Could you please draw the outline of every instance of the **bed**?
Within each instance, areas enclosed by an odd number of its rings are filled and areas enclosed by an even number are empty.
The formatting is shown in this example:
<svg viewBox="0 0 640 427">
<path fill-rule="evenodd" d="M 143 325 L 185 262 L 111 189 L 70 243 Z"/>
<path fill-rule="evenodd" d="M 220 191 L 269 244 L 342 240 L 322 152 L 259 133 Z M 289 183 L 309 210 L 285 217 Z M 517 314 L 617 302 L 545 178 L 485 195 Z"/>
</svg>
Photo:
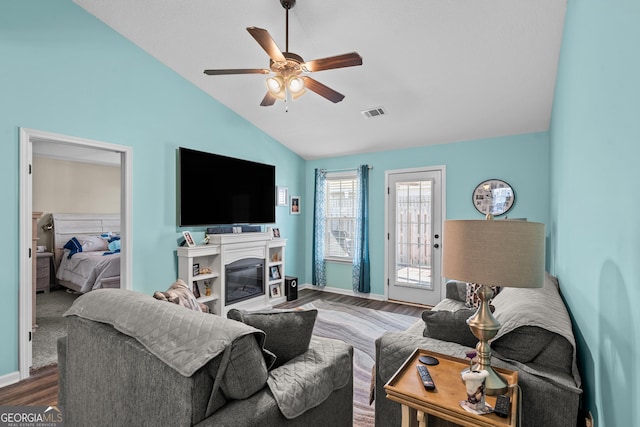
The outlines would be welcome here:
<svg viewBox="0 0 640 427">
<path fill-rule="evenodd" d="M 120 288 L 120 255 L 119 248 L 120 214 L 80 214 L 52 213 L 54 259 L 56 270 L 56 283 L 76 292 L 85 293 L 95 289 L 104 288 Z"/>
</svg>

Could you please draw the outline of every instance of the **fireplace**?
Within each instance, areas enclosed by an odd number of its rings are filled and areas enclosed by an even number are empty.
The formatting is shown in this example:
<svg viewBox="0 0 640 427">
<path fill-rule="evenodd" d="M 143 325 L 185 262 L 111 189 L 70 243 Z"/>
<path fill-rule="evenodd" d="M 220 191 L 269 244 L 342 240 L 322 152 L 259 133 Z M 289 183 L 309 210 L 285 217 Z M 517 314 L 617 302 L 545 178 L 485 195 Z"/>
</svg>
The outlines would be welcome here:
<svg viewBox="0 0 640 427">
<path fill-rule="evenodd" d="M 264 260 L 257 258 L 245 258 L 226 265 L 225 270 L 225 306 L 266 294 L 265 293 L 264 280 Z"/>
</svg>

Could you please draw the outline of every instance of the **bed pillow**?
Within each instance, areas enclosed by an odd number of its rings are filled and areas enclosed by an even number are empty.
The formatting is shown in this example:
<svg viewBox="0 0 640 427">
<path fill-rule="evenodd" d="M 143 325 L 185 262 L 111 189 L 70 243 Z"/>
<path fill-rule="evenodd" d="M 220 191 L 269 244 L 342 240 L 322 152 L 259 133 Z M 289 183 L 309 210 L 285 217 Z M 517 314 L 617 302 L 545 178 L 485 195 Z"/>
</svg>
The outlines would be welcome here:
<svg viewBox="0 0 640 427">
<path fill-rule="evenodd" d="M 82 246 L 82 252 L 87 252 L 104 251 L 108 250 L 108 242 L 103 238 L 99 236 L 83 236 L 78 239 Z"/>
<path fill-rule="evenodd" d="M 236 309 L 232 309 L 226 314 L 229 319 L 240 321 L 261 330 L 266 333 L 264 348 L 275 355 L 276 359 L 270 369 L 277 368 L 297 356 L 302 354 L 308 350 L 311 337 L 317 314 L 317 310 L 295 310 L 285 311 L 279 310 L 255 312 L 250 312 Z"/>
<path fill-rule="evenodd" d="M 475 313 L 476 309 L 462 309 L 455 311 L 448 311 L 444 310 L 440 311 L 427 310 L 422 313 L 422 318 L 425 323 L 424 336 L 444 341 L 457 343 L 467 347 L 475 347 L 478 342 L 478 340 L 472 333 L 466 321 L 470 317 Z"/>
<path fill-rule="evenodd" d="M 63 247 L 63 248 L 69 250 L 69 255 L 68 253 L 67 259 L 69 259 L 75 254 L 79 252 L 82 252 L 83 250 L 81 243 L 75 238 L 77 237 L 72 237 Z"/>
</svg>

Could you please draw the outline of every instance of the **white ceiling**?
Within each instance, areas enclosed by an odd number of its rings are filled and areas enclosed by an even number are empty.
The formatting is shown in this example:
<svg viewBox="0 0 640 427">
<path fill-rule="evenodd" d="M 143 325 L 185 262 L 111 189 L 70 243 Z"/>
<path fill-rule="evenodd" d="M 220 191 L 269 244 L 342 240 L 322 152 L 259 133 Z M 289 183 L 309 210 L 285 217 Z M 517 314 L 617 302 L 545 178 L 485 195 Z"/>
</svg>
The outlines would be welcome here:
<svg viewBox="0 0 640 427">
<path fill-rule="evenodd" d="M 334 104 L 310 91 L 290 105 L 287 113 L 281 100 L 271 107 L 258 106 L 266 92 L 263 74 L 208 76 L 202 70 L 221 68 L 269 68 L 269 57 L 245 29 L 251 25 L 267 29 L 281 49 L 285 50 L 285 11 L 277 0 L 73 0 L 79 5 L 192 83 L 304 158 L 310 159 L 445 143 L 548 130 L 566 5 L 566 0 L 348 0 L 299 0 L 289 14 L 289 50 L 308 60 L 356 51 L 363 57 L 363 66 L 313 72 L 313 78 L 345 95 L 343 102 Z M 382 106 L 388 113 L 381 117 L 366 119 L 360 111 Z"/>
</svg>

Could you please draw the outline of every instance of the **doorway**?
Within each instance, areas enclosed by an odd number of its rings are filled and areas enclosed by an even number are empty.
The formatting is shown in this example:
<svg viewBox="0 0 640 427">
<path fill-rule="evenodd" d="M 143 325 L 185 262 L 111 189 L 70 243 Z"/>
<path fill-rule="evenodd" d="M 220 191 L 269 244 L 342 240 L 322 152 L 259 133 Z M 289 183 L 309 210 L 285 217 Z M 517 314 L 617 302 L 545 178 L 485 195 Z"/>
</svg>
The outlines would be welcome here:
<svg viewBox="0 0 640 427">
<path fill-rule="evenodd" d="M 443 297 L 443 289 L 441 273 L 441 248 L 442 222 L 444 217 L 444 186 L 445 166 L 435 166 L 426 168 L 386 171 L 387 196 L 385 209 L 386 219 L 387 243 L 385 253 L 385 258 L 387 285 L 387 297 L 391 300 L 428 305 L 436 305 Z"/>
<path fill-rule="evenodd" d="M 38 236 L 33 236 L 32 225 L 33 195 L 32 167 L 33 163 L 33 144 L 45 143 L 48 148 L 62 147 L 117 153 L 120 157 L 121 190 L 120 195 L 121 249 L 121 287 L 125 289 L 131 289 L 132 279 L 131 222 L 132 172 L 132 148 L 98 141 L 30 129 L 20 128 L 20 280 L 19 307 L 19 372 L 21 381 L 29 376 L 32 359 L 32 337 L 33 307 L 34 303 L 32 261 L 35 255 L 32 250 L 32 238 Z"/>
</svg>

